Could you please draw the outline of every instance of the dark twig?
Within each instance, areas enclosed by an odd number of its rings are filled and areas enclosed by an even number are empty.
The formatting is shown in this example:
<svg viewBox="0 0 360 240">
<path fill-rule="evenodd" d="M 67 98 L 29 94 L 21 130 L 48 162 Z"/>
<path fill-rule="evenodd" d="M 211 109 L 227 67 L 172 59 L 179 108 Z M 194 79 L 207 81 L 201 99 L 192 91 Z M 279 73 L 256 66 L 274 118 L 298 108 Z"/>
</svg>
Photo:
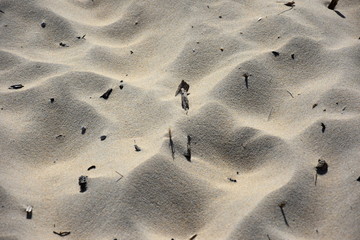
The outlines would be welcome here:
<svg viewBox="0 0 360 240">
<path fill-rule="evenodd" d="M 175 152 L 174 143 L 173 143 L 171 130 L 169 127 L 169 145 L 171 150 L 173 161 L 175 158 Z"/>
<path fill-rule="evenodd" d="M 328 8 L 332 10 L 334 10 L 338 2 L 338 0 L 332 0 L 329 5 Z"/>
<path fill-rule="evenodd" d="M 58 235 L 62 237 L 69 235 L 71 232 L 59 232 L 53 231 L 53 233 Z"/>
<path fill-rule="evenodd" d="M 278 206 L 280 207 L 282 215 L 283 215 L 284 220 L 285 224 L 289 227 L 289 225 L 284 212 L 283 208 L 284 208 L 286 204 L 285 200 L 284 202 L 281 202 Z"/>
<path fill-rule="evenodd" d="M 19 89 L 25 87 L 21 84 L 17 84 L 10 86 L 9 89 Z"/>
<path fill-rule="evenodd" d="M 192 236 L 189 240 L 194 240 L 197 236 L 197 234 L 196 234 Z"/>
<path fill-rule="evenodd" d="M 294 97 L 291 92 L 287 90 L 287 91 L 290 95 L 293 99 Z"/>
<path fill-rule="evenodd" d="M 245 79 L 245 85 L 248 90 L 249 86 L 248 81 L 249 76 L 252 76 L 246 73 L 244 73 L 243 76 Z"/>
<path fill-rule="evenodd" d="M 191 138 L 189 134 L 187 137 L 187 153 L 185 155 L 186 159 L 190 162 L 191 162 Z"/>
<path fill-rule="evenodd" d="M 107 90 L 104 94 L 99 97 L 101 98 L 105 98 L 103 99 L 107 100 L 112 92 L 112 88 L 111 88 Z"/>
<path fill-rule="evenodd" d="M 325 124 L 323 123 L 321 123 L 322 131 L 322 133 L 324 133 L 326 128 Z"/>
</svg>

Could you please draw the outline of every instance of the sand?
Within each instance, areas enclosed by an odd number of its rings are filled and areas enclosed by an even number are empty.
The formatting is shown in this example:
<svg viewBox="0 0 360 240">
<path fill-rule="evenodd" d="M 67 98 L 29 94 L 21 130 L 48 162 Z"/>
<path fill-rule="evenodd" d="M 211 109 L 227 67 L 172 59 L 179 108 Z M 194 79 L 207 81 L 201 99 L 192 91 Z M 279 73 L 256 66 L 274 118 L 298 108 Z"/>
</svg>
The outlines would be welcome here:
<svg viewBox="0 0 360 240">
<path fill-rule="evenodd" d="M 334 11 L 327 8 L 329 1 L 296 1 L 294 7 L 283 5 L 288 1 L 228 0 L 211 1 L 169 0 L 150 1 L 84 0 L 0 0 L 0 27 L 0 236 L 1 240 L 36 240 L 40 239 L 95 240 L 184 240 L 188 239 L 203 240 L 317 240 L 360 239 L 360 133 L 360 5 L 358 1 L 340 0 Z M 182 79 L 190 85 L 189 90 L 174 96 Z M 86 191 L 80 193 L 79 176 L 87 176 Z M 327 169 L 315 170 L 319 159 L 326 161 Z M 190 102 L 187 112 L 182 107 L 182 98 Z M 32 217 L 27 219 L 27 206 L 32 206 Z"/>
</svg>

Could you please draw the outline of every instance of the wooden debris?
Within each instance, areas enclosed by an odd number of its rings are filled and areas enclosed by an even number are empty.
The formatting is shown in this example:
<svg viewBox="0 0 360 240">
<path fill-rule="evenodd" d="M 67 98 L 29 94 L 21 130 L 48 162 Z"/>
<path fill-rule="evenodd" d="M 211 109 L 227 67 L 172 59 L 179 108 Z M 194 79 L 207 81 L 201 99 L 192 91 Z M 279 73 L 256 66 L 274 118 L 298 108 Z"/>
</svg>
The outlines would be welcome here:
<svg viewBox="0 0 360 240">
<path fill-rule="evenodd" d="M 318 104 L 314 103 L 316 104 L 313 104 L 312 108 L 314 108 L 318 106 Z"/>
<path fill-rule="evenodd" d="M 184 155 L 189 162 L 191 162 L 191 138 L 189 134 L 187 137 L 187 153 Z"/>
<path fill-rule="evenodd" d="M 17 84 L 10 86 L 9 89 L 20 89 L 24 87 L 22 84 Z"/>
<path fill-rule="evenodd" d="M 80 192 L 85 192 L 87 189 L 87 182 L 88 178 L 87 176 L 83 176 L 83 175 L 79 177 Z"/>
<path fill-rule="evenodd" d="M 326 128 L 325 124 L 323 123 L 321 123 L 322 131 L 322 133 L 324 133 Z"/>
<path fill-rule="evenodd" d="M 186 90 L 182 89 L 181 90 L 181 94 L 182 108 L 187 112 L 189 109 L 189 101 L 187 97 L 189 95 Z"/>
<path fill-rule="evenodd" d="M 136 152 L 142 151 L 141 150 L 141 148 L 137 145 L 136 144 L 135 139 L 134 142 L 134 147 Z"/>
<path fill-rule="evenodd" d="M 81 130 L 81 134 L 84 135 L 85 134 L 87 129 L 85 128 L 87 127 L 82 127 Z"/>
<path fill-rule="evenodd" d="M 290 1 L 292 2 L 288 2 L 284 4 L 285 6 L 294 7 L 295 5 L 295 1 Z"/>
<path fill-rule="evenodd" d="M 89 171 L 93 169 L 96 169 L 96 167 L 97 166 L 94 165 L 90 166 L 87 170 Z"/>
<path fill-rule="evenodd" d="M 82 36 L 83 37 L 79 36 L 76 38 L 78 39 L 84 39 L 85 41 L 85 38 L 86 34 Z"/>
<path fill-rule="evenodd" d="M 169 127 L 169 145 L 171 150 L 173 161 L 175 158 L 175 152 L 174 143 L 173 143 L 171 130 Z"/>
<path fill-rule="evenodd" d="M 317 181 L 317 179 L 318 175 L 316 171 L 314 179 L 314 184 L 316 187 Z"/>
<path fill-rule="evenodd" d="M 338 2 L 338 0 L 332 0 L 328 6 L 329 9 L 334 10 Z"/>
<path fill-rule="evenodd" d="M 175 97 L 176 96 L 180 93 L 181 93 L 181 89 L 183 89 L 187 92 L 189 91 L 190 85 L 183 80 L 182 80 L 179 86 L 178 87 L 178 88 L 175 93 Z"/>
<path fill-rule="evenodd" d="M 31 219 L 32 217 L 32 210 L 33 210 L 32 206 L 28 206 L 26 209 L 26 213 L 27 213 L 26 217 L 27 219 Z"/>
<path fill-rule="evenodd" d="M 327 173 L 328 169 L 328 165 L 325 160 L 320 159 L 319 158 L 318 163 L 316 167 L 315 166 L 317 174 L 322 175 Z"/>
<path fill-rule="evenodd" d="M 287 89 L 287 91 L 292 98 L 294 98 L 293 94 L 289 91 Z"/>
<path fill-rule="evenodd" d="M 192 236 L 189 240 L 194 240 L 197 236 L 197 234 L 196 234 Z"/>
<path fill-rule="evenodd" d="M 238 181 L 236 179 L 228 178 L 229 181 L 237 183 L 236 182 Z"/>
<path fill-rule="evenodd" d="M 0 9 L 1 14 L 2 13 L 6 13 L 4 11 Z"/>
<path fill-rule="evenodd" d="M 65 137 L 66 136 L 61 134 L 57 136 L 56 135 L 56 139 L 64 139 Z"/>
<path fill-rule="evenodd" d="M 62 237 L 69 235 L 71 232 L 59 232 L 53 231 L 53 233 L 58 235 Z"/>
<path fill-rule="evenodd" d="M 275 57 L 279 56 L 279 52 L 276 51 L 272 51 L 272 53 Z"/>
<path fill-rule="evenodd" d="M 283 201 L 279 203 L 278 206 L 280 207 L 282 215 L 284 219 L 284 221 L 287 227 L 288 226 L 289 228 L 289 225 L 284 212 L 283 208 L 285 207 L 286 203 L 286 201 Z"/>
<path fill-rule="evenodd" d="M 244 73 L 243 76 L 245 79 L 245 85 L 247 89 L 249 88 L 248 81 L 249 76 L 252 76 L 246 73 Z"/>
<path fill-rule="evenodd" d="M 111 88 L 107 90 L 104 94 L 99 97 L 102 98 L 106 100 L 107 100 L 112 92 L 113 89 Z"/>
</svg>

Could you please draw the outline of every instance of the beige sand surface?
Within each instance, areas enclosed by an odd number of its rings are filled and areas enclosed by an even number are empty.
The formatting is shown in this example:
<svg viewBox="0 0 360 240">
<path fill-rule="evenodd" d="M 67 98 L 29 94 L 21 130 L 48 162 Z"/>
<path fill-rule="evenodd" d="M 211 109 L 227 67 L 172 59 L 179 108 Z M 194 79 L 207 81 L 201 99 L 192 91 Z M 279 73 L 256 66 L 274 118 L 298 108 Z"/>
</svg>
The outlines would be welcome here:
<svg viewBox="0 0 360 240">
<path fill-rule="evenodd" d="M 335 11 L 327 9 L 328 0 L 297 0 L 293 8 L 283 5 L 288 1 L 248 0 L 195 1 L 191 0 L 0 0 L 0 163 L 0 240 L 49 240 L 53 239 L 80 240 L 186 240 L 191 238 L 197 240 L 360 240 L 360 232 L 360 138 L 360 2 L 356 0 L 340 0 Z M 188 99 L 191 106 L 187 114 L 181 107 L 181 96 L 173 96 L 182 79 L 190 85 Z M 317 175 L 315 169 L 319 158 L 326 161 L 329 169 L 325 174 Z M 77 179 L 82 175 L 88 176 L 88 189 L 81 194 Z M 191 161 L 187 161 L 187 136 L 191 137 Z M 33 206 L 32 219 L 26 219 L 26 206 Z M 169 145 L 169 129 L 171 128 L 174 156 Z M 108 99 L 100 98 L 109 88 L 113 89 Z M 14 84 L 23 84 L 21 89 L 8 89 Z M 71 232 L 62 238 L 53 232 Z M 135 152 L 134 141 L 141 150 Z M 87 170 L 93 164 L 96 168 Z"/>
</svg>

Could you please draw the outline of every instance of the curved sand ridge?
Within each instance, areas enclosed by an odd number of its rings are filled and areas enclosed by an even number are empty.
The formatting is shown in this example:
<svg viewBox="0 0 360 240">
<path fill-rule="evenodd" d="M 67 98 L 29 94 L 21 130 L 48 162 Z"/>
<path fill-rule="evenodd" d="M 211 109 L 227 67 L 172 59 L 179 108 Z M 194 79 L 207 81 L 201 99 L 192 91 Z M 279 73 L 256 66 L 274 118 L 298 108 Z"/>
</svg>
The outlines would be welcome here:
<svg viewBox="0 0 360 240">
<path fill-rule="evenodd" d="M 17 1 L 3 0 L 0 4 L 0 109 L 1 164 L 0 173 L 0 239 L 54 239 L 60 237 L 53 233 L 70 232 L 65 239 L 204 239 L 208 240 L 257 239 L 360 239 L 360 209 L 358 148 L 360 139 L 359 41 L 360 6 L 354 1 L 340 0 L 335 11 L 328 10 L 324 1 L 296 1 L 294 9 L 279 1 L 149 1 L 81 0 L 52 1 L 46 0 Z M 173 96 L 182 79 L 190 84 L 189 96 L 190 108 L 187 114 L 181 107 L 180 96 Z M 329 164 L 328 173 L 316 175 L 315 167 L 320 157 Z M 81 174 L 88 176 L 87 192 L 79 193 L 78 178 Z M 188 135 L 191 139 L 191 159 L 186 158 Z M 33 205 L 33 217 L 27 220 L 25 208 Z M 174 159 L 169 144 L 169 127 L 173 143 Z M 21 89 L 8 89 L 14 84 L 23 84 Z M 111 93 L 107 99 L 99 98 L 110 89 Z M 142 150 L 135 151 L 134 143 Z"/>
</svg>

